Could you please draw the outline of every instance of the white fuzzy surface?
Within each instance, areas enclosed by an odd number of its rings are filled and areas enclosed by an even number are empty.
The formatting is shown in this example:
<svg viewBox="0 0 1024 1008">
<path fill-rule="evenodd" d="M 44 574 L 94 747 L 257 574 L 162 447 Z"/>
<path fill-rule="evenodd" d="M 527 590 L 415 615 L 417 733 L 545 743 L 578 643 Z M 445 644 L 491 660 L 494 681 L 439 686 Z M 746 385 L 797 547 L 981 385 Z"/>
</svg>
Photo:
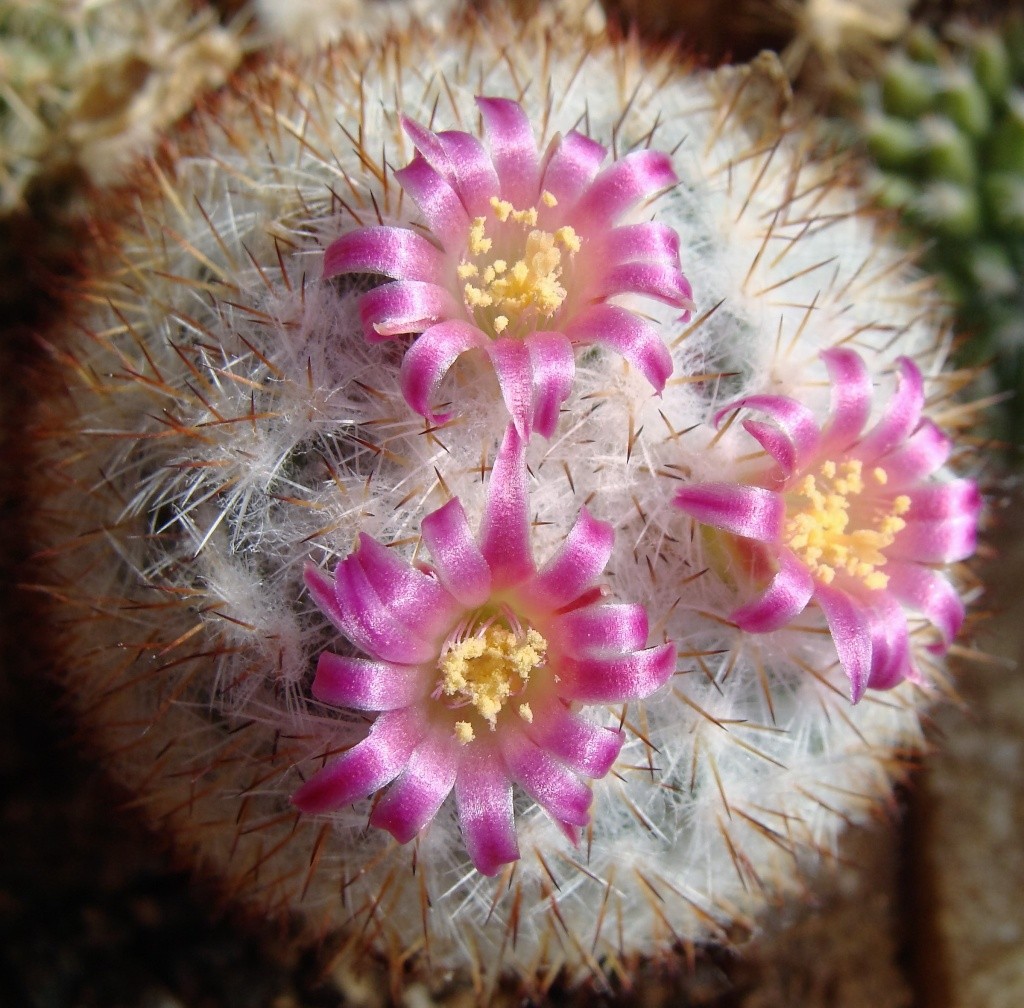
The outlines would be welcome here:
<svg viewBox="0 0 1024 1008">
<path fill-rule="evenodd" d="M 539 978 L 565 964 L 571 973 L 622 974 L 635 956 L 665 953 L 682 940 L 727 940 L 829 859 L 845 822 L 870 816 L 920 737 L 919 712 L 931 692 L 908 684 L 850 706 L 833 646 L 813 607 L 790 628 L 765 636 L 744 635 L 726 621 L 742 592 L 709 569 L 699 534 L 670 500 L 681 480 L 742 478 L 756 445 L 737 427 L 719 438 L 708 424 L 717 404 L 747 391 L 794 394 L 824 417 L 829 393 L 818 351 L 842 343 L 862 352 L 886 401 L 897 356 L 910 355 L 934 379 L 944 356 L 938 315 L 921 284 L 877 231 L 833 166 L 808 164 L 797 135 L 778 135 L 744 104 L 763 84 L 757 77 L 696 75 L 634 50 L 555 31 L 551 37 L 506 25 L 462 28 L 438 42 L 417 31 L 383 45 L 349 44 L 299 66 L 265 65 L 175 142 L 173 168 L 148 168 L 79 300 L 75 322 L 51 337 L 56 367 L 39 413 L 41 477 L 49 500 L 42 533 L 61 549 L 50 573 L 68 659 L 67 680 L 109 761 L 187 856 L 219 875 L 231 896 L 268 912 L 300 911 L 313 929 L 344 928 L 353 940 L 425 968 L 469 970 L 484 985 L 504 970 Z M 309 694 L 317 653 L 346 648 L 302 590 L 302 565 L 332 566 L 364 531 L 414 557 L 421 518 L 455 494 L 476 526 L 488 468 L 506 421 L 493 381 L 460 364 L 445 387 L 460 416 L 434 432 L 402 402 L 397 377 L 403 342 L 367 345 L 357 326 L 358 282 L 318 280 L 324 245 L 359 219 L 408 223 L 414 210 L 389 174 L 413 153 L 397 126 L 399 112 L 441 128 L 476 129 L 475 93 L 521 98 L 542 142 L 575 126 L 621 153 L 644 143 L 671 152 L 681 183 L 646 213 L 677 228 L 700 315 L 720 306 L 684 339 L 669 310 L 637 300 L 674 345 L 675 373 L 661 399 L 613 353 L 578 351 L 576 381 L 553 439 L 529 446 L 535 558 L 553 551 L 583 504 L 617 529 L 606 580 L 616 599 L 647 604 L 654 642 L 675 639 L 681 656 L 672 684 L 648 701 L 594 716 L 625 719 L 628 741 L 612 774 L 594 785 L 593 827 L 576 849 L 523 794 L 516 797 L 522 860 L 493 881 L 471 869 L 450 800 L 417 842 L 403 848 L 367 825 L 368 800 L 320 819 L 297 816 L 287 798 L 321 760 L 363 738 L 368 719 L 316 703 Z M 926 676 L 943 674 L 919 648 Z"/>
<path fill-rule="evenodd" d="M 266 42 L 285 42 L 290 49 L 310 52 L 319 49 L 345 35 L 357 35 L 372 39 L 380 35 L 388 26 L 397 22 L 406 23 L 414 19 L 428 22 L 434 30 L 440 31 L 459 5 L 458 0 L 253 0 L 252 8 Z"/>
</svg>

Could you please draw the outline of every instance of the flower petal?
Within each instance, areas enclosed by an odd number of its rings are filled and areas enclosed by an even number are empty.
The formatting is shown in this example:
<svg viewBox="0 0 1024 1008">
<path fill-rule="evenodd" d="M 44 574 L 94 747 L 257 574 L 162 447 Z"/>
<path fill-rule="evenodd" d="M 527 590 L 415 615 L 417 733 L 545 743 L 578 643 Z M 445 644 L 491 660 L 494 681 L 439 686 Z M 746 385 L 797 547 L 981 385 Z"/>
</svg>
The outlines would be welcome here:
<svg viewBox="0 0 1024 1008">
<path fill-rule="evenodd" d="M 890 689 L 913 674 L 906 617 L 898 603 L 884 591 L 871 592 L 871 604 L 867 610 L 872 641 L 871 666 L 868 687 L 874 689 Z"/>
<path fill-rule="evenodd" d="M 851 700 L 856 704 L 863 695 L 868 685 L 872 667 L 872 635 L 870 621 L 863 605 L 846 593 L 834 588 L 824 586 L 818 583 L 814 598 L 821 608 L 827 621 L 840 662 L 850 682 Z"/>
<path fill-rule="evenodd" d="M 561 647 L 568 653 L 581 657 L 598 657 L 618 655 L 644 648 L 646 644 L 649 630 L 647 614 L 643 605 L 635 603 L 591 605 L 572 610 L 559 616 L 555 622 L 555 635 Z"/>
<path fill-rule="evenodd" d="M 468 521 L 460 501 L 456 498 L 425 517 L 421 524 L 421 539 L 429 552 L 439 581 L 465 608 L 474 608 L 483 604 L 491 594 L 491 576 L 490 569 L 469 528 Z"/>
<path fill-rule="evenodd" d="M 308 813 L 332 811 L 375 792 L 395 778 L 425 734 L 425 724 L 417 707 L 381 713 L 372 725 L 368 736 L 342 756 L 330 763 L 308 780 L 292 797 L 292 803 L 302 811 Z"/>
<path fill-rule="evenodd" d="M 889 489 L 898 489 L 918 482 L 938 470 L 948 459 L 952 449 L 952 440 L 930 420 L 925 419 L 911 436 L 887 454 L 876 461 L 887 473 Z"/>
<path fill-rule="evenodd" d="M 785 515 L 785 506 L 781 497 L 774 492 L 760 487 L 729 483 L 703 483 L 684 487 L 676 492 L 673 502 L 697 520 L 740 536 L 762 542 L 776 542 L 781 537 Z"/>
<path fill-rule="evenodd" d="M 797 465 L 797 451 L 791 439 L 774 424 L 751 420 L 743 420 L 742 426 L 761 446 L 776 463 L 779 468 L 779 475 L 784 482 L 791 477 Z"/>
<path fill-rule="evenodd" d="M 365 293 L 360 299 L 359 310 L 364 333 L 369 341 L 378 342 L 396 335 L 422 332 L 439 321 L 461 313 L 462 307 L 446 288 L 432 283 L 403 280 L 384 284 Z"/>
<path fill-rule="evenodd" d="M 617 227 L 608 232 L 604 239 L 602 255 L 605 261 L 617 265 L 633 262 L 644 262 L 680 268 L 680 241 L 678 231 L 664 223 L 648 221 L 640 223 Z"/>
<path fill-rule="evenodd" d="M 967 514 L 961 516 L 931 521 L 909 521 L 906 527 L 898 533 L 895 542 L 886 551 L 886 557 L 915 561 L 921 563 L 950 563 L 967 558 L 975 551 L 977 540 L 977 514 Z"/>
<path fill-rule="evenodd" d="M 780 548 L 778 555 L 779 569 L 760 598 L 734 611 L 729 618 L 743 630 L 752 633 L 770 632 L 786 625 L 802 612 L 812 597 L 815 587 L 813 579 L 805 566 L 790 549 Z"/>
<path fill-rule="evenodd" d="M 425 331 L 406 352 L 402 361 L 400 378 L 403 394 L 409 406 L 432 423 L 445 423 L 451 413 L 435 414 L 430 404 L 442 380 L 457 358 L 469 350 L 486 348 L 487 339 L 478 328 L 461 320 L 451 319 L 433 326 Z"/>
<path fill-rule="evenodd" d="M 348 232 L 337 239 L 325 250 L 322 275 L 325 280 L 344 273 L 377 273 L 397 279 L 439 282 L 445 276 L 447 260 L 443 252 L 422 236 L 407 228 L 382 226 L 374 226 Z"/>
<path fill-rule="evenodd" d="M 900 445 L 915 429 L 919 423 L 924 402 L 924 386 L 922 374 L 915 364 L 904 356 L 898 360 L 899 372 L 897 388 L 886 407 L 885 413 L 872 429 L 868 431 L 856 446 L 856 453 L 866 464 Z"/>
<path fill-rule="evenodd" d="M 556 198 L 560 207 L 572 206 L 595 177 L 608 152 L 603 145 L 572 129 L 568 134 L 556 141 L 544 170 L 540 188 L 549 192 Z"/>
<path fill-rule="evenodd" d="M 604 727 L 592 724 L 572 715 L 563 705 L 557 704 L 542 713 L 535 712 L 534 721 L 521 727 L 540 749 L 546 750 L 573 770 L 593 778 L 599 778 L 606 775 L 617 758 L 626 736 L 620 729 Z"/>
<path fill-rule="evenodd" d="M 535 332 L 526 338 L 525 343 L 528 349 L 533 373 L 534 404 L 533 409 L 533 429 L 543 437 L 551 437 L 556 429 L 561 405 L 569 396 L 575 372 L 575 364 L 572 345 L 563 334 L 556 332 Z"/>
<path fill-rule="evenodd" d="M 421 154 L 459 196 L 469 217 L 483 216 L 488 210 L 490 197 L 499 193 L 499 181 L 492 162 L 479 140 L 470 134 L 460 131 L 449 131 L 434 133 L 409 118 L 402 117 L 403 128 Z"/>
<path fill-rule="evenodd" d="M 463 199 L 469 216 L 484 216 L 490 208 L 490 198 L 500 192 L 500 182 L 492 160 L 482 144 L 474 135 L 461 131 L 442 131 L 436 135 L 449 160 L 454 177 L 450 182 Z"/>
<path fill-rule="evenodd" d="M 577 229 L 588 235 L 597 234 L 611 226 L 628 211 L 678 182 L 669 156 L 661 152 L 644 149 L 635 151 L 609 165 L 594 180 L 573 210 L 573 222 Z"/>
<path fill-rule="evenodd" d="M 412 632 L 401 616 L 397 616 L 380 598 L 370 583 L 361 565 L 351 555 L 338 564 L 335 570 L 335 592 L 344 623 L 341 627 L 346 636 L 358 647 L 372 656 L 390 662 L 409 665 L 422 663 L 436 656 L 439 645 Z"/>
<path fill-rule="evenodd" d="M 538 159 L 536 145 L 530 121 L 522 107 L 516 102 L 508 99 L 491 97 L 477 97 L 476 102 L 483 118 L 492 160 L 500 182 L 502 198 L 509 201 L 517 208 L 524 209 L 534 204 L 538 197 Z"/>
<path fill-rule="evenodd" d="M 417 155 L 407 166 L 394 172 L 395 178 L 421 211 L 431 232 L 448 252 L 455 254 L 461 253 L 465 246 L 470 226 L 470 220 L 458 195 L 449 183 L 422 157 Z"/>
<path fill-rule="evenodd" d="M 873 393 L 871 377 L 861 356 L 849 348 L 836 347 L 822 352 L 821 357 L 827 368 L 831 382 L 831 398 L 829 420 L 822 432 L 821 453 L 830 457 L 844 452 L 860 434 L 869 417 Z"/>
<path fill-rule="evenodd" d="M 818 451 L 820 444 L 820 431 L 812 411 L 795 400 L 788 397 L 769 395 L 751 395 L 732 402 L 718 410 L 713 419 L 717 427 L 726 415 L 741 408 L 753 409 L 768 415 L 793 446 L 793 466 L 801 470 Z M 764 431 L 763 427 L 755 422 L 754 430 L 747 428 L 754 437 L 760 440 L 755 431 Z M 768 444 L 761 442 L 768 451 Z"/>
<path fill-rule="evenodd" d="M 512 788 L 497 753 L 485 750 L 478 759 L 463 759 L 460 764 L 455 783 L 456 800 L 462 835 L 471 860 L 478 871 L 487 876 L 494 876 L 502 866 L 519 858 L 513 809 Z"/>
<path fill-rule="evenodd" d="M 661 394 L 673 368 L 672 358 L 658 330 L 652 325 L 626 309 L 615 305 L 599 304 L 583 310 L 565 329 L 565 335 L 574 344 L 602 344 L 619 353 L 645 376 L 657 393 Z"/>
<path fill-rule="evenodd" d="M 526 735 L 516 731 L 504 731 L 500 739 L 502 752 L 510 777 L 518 784 L 559 823 L 569 826 L 581 827 L 589 824 L 592 795 L 590 787 L 534 743 Z"/>
<path fill-rule="evenodd" d="M 487 343 L 485 349 L 493 365 L 505 405 L 520 436 L 527 442 L 532 434 L 534 385 L 532 364 L 528 348 L 521 339 L 500 338 Z"/>
<path fill-rule="evenodd" d="M 480 548 L 491 570 L 493 590 L 521 583 L 534 573 L 529 537 L 529 519 L 525 446 L 511 423 L 507 428 L 492 469 L 480 532 Z"/>
<path fill-rule="evenodd" d="M 324 703 L 361 710 L 381 711 L 396 709 L 410 705 L 426 696 L 432 684 L 419 667 L 338 655 L 325 651 L 319 657 L 316 674 L 312 687 L 313 696 Z"/>
<path fill-rule="evenodd" d="M 399 843 L 407 843 L 427 825 L 437 812 L 454 786 L 459 760 L 453 748 L 459 745 L 451 736 L 436 731 L 427 736 L 413 753 L 405 769 L 376 804 L 369 818 L 370 825 L 384 829 L 391 833 Z"/>
<path fill-rule="evenodd" d="M 550 609 L 558 609 L 569 604 L 591 586 L 604 570 L 614 546 L 614 532 L 610 524 L 594 519 L 584 507 L 559 549 L 544 565 L 528 587 L 528 602 Z"/>
<path fill-rule="evenodd" d="M 883 569 L 889 579 L 887 591 L 906 606 L 923 614 L 938 630 L 942 638 L 943 646 L 934 646 L 933 650 L 944 651 L 954 640 L 964 620 L 965 606 L 954 587 L 942 573 L 919 564 L 890 560 Z"/>
<path fill-rule="evenodd" d="M 687 316 L 694 307 L 691 286 L 678 267 L 654 263 L 630 262 L 611 266 L 596 286 L 595 296 L 606 297 L 629 293 L 650 297 L 683 310 Z"/>
<path fill-rule="evenodd" d="M 460 614 L 462 607 L 438 581 L 407 563 L 373 538 L 360 533 L 356 550 L 343 562 L 359 564 L 366 576 L 368 583 L 394 620 L 408 628 L 409 632 L 429 641 L 437 641 L 449 630 Z"/>
<path fill-rule="evenodd" d="M 557 672 L 560 677 L 558 688 L 562 696 L 585 703 L 615 703 L 646 698 L 665 684 L 674 672 L 676 663 L 675 644 L 669 643 L 616 657 L 565 657 L 559 664 Z"/>
<path fill-rule="evenodd" d="M 922 485 L 905 491 L 911 502 L 910 509 L 903 517 L 909 522 L 916 520 L 932 520 L 970 516 L 976 520 L 981 510 L 982 500 L 976 482 L 968 479 L 956 479 L 948 482 Z"/>
<path fill-rule="evenodd" d="M 320 610 L 328 617 L 337 629 L 347 636 L 348 617 L 342 609 L 337 594 L 335 581 L 311 564 L 306 564 L 304 571 L 304 580 L 311 597 Z"/>
<path fill-rule="evenodd" d="M 351 555 L 337 564 L 333 581 L 311 565 L 304 570 L 304 579 L 311 596 L 318 606 L 344 635 L 362 650 L 376 658 L 402 665 L 418 664 L 436 656 L 437 646 L 415 634 L 385 606 L 368 581 L 359 563 Z"/>
</svg>

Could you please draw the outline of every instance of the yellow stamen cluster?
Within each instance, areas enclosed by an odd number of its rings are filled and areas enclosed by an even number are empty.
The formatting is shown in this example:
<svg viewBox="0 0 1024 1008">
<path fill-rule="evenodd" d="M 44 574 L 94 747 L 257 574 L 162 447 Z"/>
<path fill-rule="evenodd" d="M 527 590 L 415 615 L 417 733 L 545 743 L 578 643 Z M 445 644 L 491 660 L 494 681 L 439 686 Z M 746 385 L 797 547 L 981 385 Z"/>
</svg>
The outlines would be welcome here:
<svg viewBox="0 0 1024 1008">
<path fill-rule="evenodd" d="M 497 717 L 510 697 L 519 692 L 528 681 L 533 670 L 544 663 L 548 642 L 531 627 L 519 635 L 503 626 L 492 624 L 481 634 L 468 637 L 449 648 L 440 662 L 440 687 L 443 694 L 473 706 L 493 731 Z M 464 744 L 473 740 L 475 734 L 470 721 L 460 721 L 455 724 L 455 737 Z M 520 704 L 519 715 L 529 723 L 534 715 L 528 704 Z"/>
<path fill-rule="evenodd" d="M 492 196 L 490 203 L 495 220 L 500 224 L 518 224 L 524 233 L 521 257 L 511 264 L 507 258 L 496 258 L 486 263 L 473 260 L 490 254 L 495 241 L 488 233 L 488 218 L 475 217 L 470 228 L 467 257 L 457 267 L 458 277 L 466 282 L 463 288 L 465 303 L 472 311 L 492 309 L 489 321 L 495 335 L 500 335 L 510 325 L 510 317 L 515 318 L 529 310 L 548 319 L 560 308 L 568 293 L 560 282 L 563 264 L 563 253 L 575 254 L 581 248 L 581 241 L 572 227 L 564 226 L 551 233 L 537 228 L 538 207 L 518 210 L 509 202 Z M 557 200 L 549 191 L 543 191 L 540 201 L 547 207 L 557 206 Z"/>
<path fill-rule="evenodd" d="M 869 589 L 878 590 L 887 588 L 889 577 L 877 569 L 887 562 L 882 551 L 891 546 L 906 523 L 902 517 L 910 508 L 910 498 L 904 495 L 895 496 L 886 513 L 876 513 L 872 518 L 872 527 L 849 529 L 851 504 L 866 488 L 862 463 L 858 460 L 848 460 L 838 466 L 830 460 L 821 466 L 818 475 L 807 475 L 793 491 L 784 529 L 784 540 L 817 579 L 829 585 L 840 570 L 858 579 Z M 884 469 L 874 468 L 870 478 L 879 486 L 885 485 L 888 478 Z"/>
</svg>

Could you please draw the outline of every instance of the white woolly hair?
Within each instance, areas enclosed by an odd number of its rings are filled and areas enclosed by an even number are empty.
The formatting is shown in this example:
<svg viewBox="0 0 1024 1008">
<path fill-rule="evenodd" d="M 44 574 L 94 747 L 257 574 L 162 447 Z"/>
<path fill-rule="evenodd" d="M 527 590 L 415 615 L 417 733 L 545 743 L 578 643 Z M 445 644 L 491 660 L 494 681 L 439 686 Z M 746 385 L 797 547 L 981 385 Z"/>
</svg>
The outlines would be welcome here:
<svg viewBox="0 0 1024 1008">
<path fill-rule="evenodd" d="M 459 0 L 253 0 L 252 7 L 258 22 L 259 32 L 267 42 L 285 42 L 291 50 L 314 51 L 344 35 L 351 37 L 357 34 L 369 40 L 379 37 L 382 32 L 398 23 L 404 24 L 414 20 L 422 24 L 429 24 L 432 30 L 440 31 L 453 15 Z"/>
<path fill-rule="evenodd" d="M 349 41 L 301 64 L 266 62 L 175 138 L 126 196 L 96 212 L 110 232 L 67 326 L 50 335 L 53 357 L 35 424 L 39 447 L 40 537 L 53 548 L 47 576 L 67 684 L 105 759 L 184 855 L 220 878 L 231 897 L 266 913 L 298 913 L 314 933 L 336 929 L 411 968 L 467 971 L 484 987 L 502 974 L 624 976 L 637 957 L 666 953 L 680 942 L 724 940 L 753 926 L 766 904 L 805 888 L 805 873 L 832 858 L 841 829 L 872 814 L 921 737 L 919 716 L 935 689 L 906 683 L 852 706 L 831 639 L 813 606 L 790 627 L 764 636 L 741 633 L 726 617 L 750 592 L 705 555 L 706 538 L 670 500 L 683 480 L 745 478 L 758 447 L 735 425 L 721 435 L 710 424 L 717 406 L 742 393 L 794 394 L 824 418 L 829 390 L 819 351 L 843 344 L 863 355 L 886 402 L 898 356 L 912 356 L 929 380 L 932 406 L 948 397 L 941 318 L 927 286 L 878 231 L 836 164 L 809 161 L 800 135 L 778 127 L 769 74 L 692 72 L 629 42 L 469 20 L 440 39 L 416 27 L 374 45 Z M 356 309 L 368 278 L 319 279 L 324 246 L 342 232 L 375 222 L 417 224 L 417 212 L 390 175 L 414 153 L 398 122 L 400 112 L 437 128 L 479 131 L 475 94 L 510 96 L 525 104 L 540 144 L 575 127 L 621 154 L 648 145 L 671 153 L 680 184 L 639 214 L 676 227 L 698 307 L 688 326 L 643 298 L 630 303 L 660 324 L 676 366 L 662 397 L 612 352 L 578 350 L 576 380 L 553 438 L 529 445 L 535 559 L 554 551 L 584 504 L 617 532 L 605 579 L 615 599 L 646 604 L 653 642 L 677 641 L 679 668 L 668 686 L 646 702 L 587 714 L 603 724 L 623 723 L 629 738 L 612 773 L 594 784 L 593 824 L 575 847 L 523 793 L 515 796 L 522 858 L 492 880 L 475 872 L 465 852 L 451 799 L 417 840 L 403 847 L 367 823 L 370 800 L 316 818 L 296 813 L 288 796 L 325 761 L 363 738 L 372 717 L 316 703 L 309 690 L 320 651 L 353 652 L 304 592 L 303 565 L 331 569 L 364 532 L 418 559 L 420 521 L 454 495 L 477 526 L 490 466 L 507 421 L 493 377 L 461 360 L 443 388 L 458 417 L 434 430 L 404 404 L 396 375 L 407 340 L 368 345 Z M 936 685 L 946 677 L 925 624 L 912 627 L 918 663 Z"/>
</svg>

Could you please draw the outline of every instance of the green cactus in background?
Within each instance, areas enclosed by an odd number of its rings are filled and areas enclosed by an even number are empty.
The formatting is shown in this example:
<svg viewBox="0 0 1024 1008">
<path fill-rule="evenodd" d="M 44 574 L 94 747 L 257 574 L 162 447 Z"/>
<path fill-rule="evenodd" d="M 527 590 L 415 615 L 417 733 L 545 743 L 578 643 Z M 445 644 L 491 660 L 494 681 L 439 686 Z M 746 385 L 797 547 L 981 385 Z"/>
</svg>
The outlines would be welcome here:
<svg viewBox="0 0 1024 1008">
<path fill-rule="evenodd" d="M 992 415 L 993 433 L 1015 448 L 1024 442 L 1024 19 L 1012 16 L 1001 29 L 955 26 L 941 41 L 924 26 L 913 29 L 902 48 L 891 53 L 879 79 L 863 88 L 860 118 L 864 139 L 876 166 L 872 173 L 872 188 L 880 203 L 900 211 L 907 231 L 924 246 L 922 265 L 938 275 L 956 310 L 961 341 L 956 360 L 965 367 L 989 363 L 993 392 L 1011 393 Z"/>
</svg>

